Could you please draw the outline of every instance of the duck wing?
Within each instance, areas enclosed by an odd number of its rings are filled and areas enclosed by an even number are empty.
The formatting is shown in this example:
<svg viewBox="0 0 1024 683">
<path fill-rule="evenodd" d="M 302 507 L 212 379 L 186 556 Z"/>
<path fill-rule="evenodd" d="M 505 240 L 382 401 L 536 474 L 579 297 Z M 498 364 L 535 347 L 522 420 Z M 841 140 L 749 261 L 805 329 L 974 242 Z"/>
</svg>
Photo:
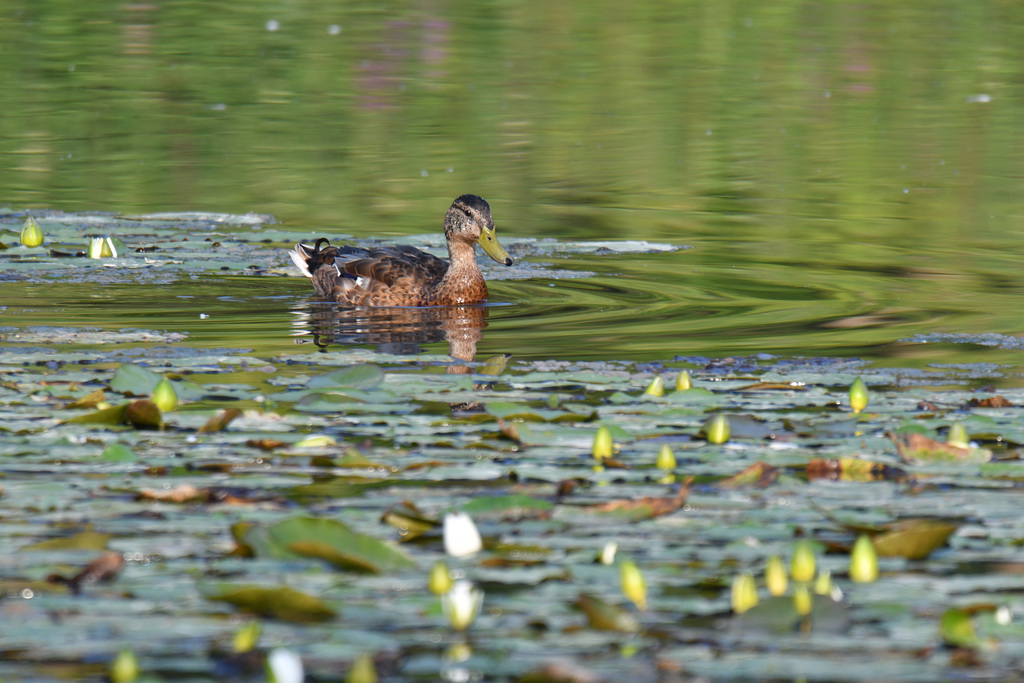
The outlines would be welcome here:
<svg viewBox="0 0 1024 683">
<path fill-rule="evenodd" d="M 310 279 L 317 294 L 322 297 L 356 305 L 409 305 L 406 300 L 416 299 L 416 293 L 423 291 L 441 279 L 448 270 L 448 262 L 409 246 L 393 246 L 368 249 L 350 246 L 334 247 L 324 238 L 319 238 L 313 246 L 300 243 L 288 254 L 296 266 Z"/>
</svg>

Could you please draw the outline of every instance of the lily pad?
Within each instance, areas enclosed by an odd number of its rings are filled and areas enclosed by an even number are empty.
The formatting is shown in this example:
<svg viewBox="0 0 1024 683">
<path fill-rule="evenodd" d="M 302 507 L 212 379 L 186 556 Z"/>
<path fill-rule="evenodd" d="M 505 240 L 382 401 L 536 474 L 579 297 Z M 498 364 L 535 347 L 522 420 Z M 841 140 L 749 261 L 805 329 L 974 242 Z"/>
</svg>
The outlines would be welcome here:
<svg viewBox="0 0 1024 683">
<path fill-rule="evenodd" d="M 250 614 L 292 622 L 301 623 L 321 622 L 333 619 L 338 613 L 318 598 L 288 587 L 270 588 L 255 586 L 220 586 L 204 591 L 206 599 L 227 602 Z"/>
</svg>

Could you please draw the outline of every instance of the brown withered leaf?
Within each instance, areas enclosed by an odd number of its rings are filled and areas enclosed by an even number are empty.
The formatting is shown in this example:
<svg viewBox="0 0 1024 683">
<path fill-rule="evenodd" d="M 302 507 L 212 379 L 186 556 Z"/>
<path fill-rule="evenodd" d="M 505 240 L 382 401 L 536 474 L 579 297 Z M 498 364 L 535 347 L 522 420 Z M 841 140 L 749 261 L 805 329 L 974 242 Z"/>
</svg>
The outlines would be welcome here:
<svg viewBox="0 0 1024 683">
<path fill-rule="evenodd" d="M 1000 395 L 997 395 L 989 398 L 983 399 L 972 398 L 968 402 L 969 407 L 998 408 L 1012 407 L 1015 405 Z"/>
<path fill-rule="evenodd" d="M 888 436 L 895 444 L 899 457 L 906 463 L 916 465 L 932 463 L 984 463 L 991 460 L 992 454 L 989 449 L 964 448 L 937 441 L 918 433 L 899 434 L 890 432 Z"/>
<path fill-rule="evenodd" d="M 229 423 L 239 416 L 242 412 L 238 409 L 233 408 L 219 411 L 206 422 L 198 431 L 198 433 L 205 433 L 221 431 L 227 427 Z"/>
<path fill-rule="evenodd" d="M 684 481 L 676 495 L 669 497 L 645 497 L 637 499 L 618 499 L 601 504 L 586 507 L 587 509 L 598 512 L 625 513 L 634 521 L 638 521 L 668 514 L 682 507 L 686 500 L 694 477 L 689 476 Z"/>
<path fill-rule="evenodd" d="M 182 484 L 171 489 L 144 489 L 138 492 L 137 497 L 141 500 L 149 500 L 163 502 L 179 503 L 194 502 L 205 502 L 207 498 L 206 492 L 190 484 Z"/>
<path fill-rule="evenodd" d="M 779 469 L 762 461 L 758 461 L 737 474 L 718 482 L 718 488 L 732 489 L 752 487 L 759 488 L 764 488 L 775 482 L 779 475 Z"/>
<path fill-rule="evenodd" d="M 48 583 L 65 583 L 73 593 L 79 594 L 83 586 L 101 582 L 111 582 L 118 576 L 124 565 L 124 559 L 120 553 L 109 552 L 102 555 L 73 577 L 69 578 L 54 573 L 46 578 Z"/>
<path fill-rule="evenodd" d="M 244 445 L 267 451 L 270 451 L 283 446 L 288 445 L 284 442 L 274 439 L 264 438 L 266 439 L 251 439 L 246 441 Z"/>
</svg>

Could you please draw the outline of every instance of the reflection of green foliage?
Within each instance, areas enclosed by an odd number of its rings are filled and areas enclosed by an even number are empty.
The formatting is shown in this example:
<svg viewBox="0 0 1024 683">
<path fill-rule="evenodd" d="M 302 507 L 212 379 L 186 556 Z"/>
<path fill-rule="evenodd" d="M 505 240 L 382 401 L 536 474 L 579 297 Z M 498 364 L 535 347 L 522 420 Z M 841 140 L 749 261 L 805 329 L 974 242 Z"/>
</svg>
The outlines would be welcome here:
<svg viewBox="0 0 1024 683">
<path fill-rule="evenodd" d="M 348 223 L 408 230 L 438 216 L 451 197 L 469 189 L 497 199 L 499 222 L 522 234 L 608 234 L 647 236 L 729 232 L 743 251 L 743 238 L 752 234 L 773 244 L 778 260 L 803 264 L 837 256 L 872 268 L 870 241 L 883 234 L 893 248 L 917 249 L 922 236 L 952 239 L 969 224 L 971 231 L 999 229 L 984 204 L 1012 202 L 1021 161 L 1012 144 L 1022 103 L 1003 94 L 1018 69 L 1020 39 L 1009 27 L 1022 25 L 1022 8 L 971 4 L 870 6 L 839 2 L 809 13 L 793 7 L 639 3 L 452 5 L 432 11 L 401 5 L 377 13 L 345 5 L 325 13 L 306 4 L 227 2 L 215 13 L 202 3 L 145 4 L 16 1 L 3 7 L 0 62 L 11 93 L 3 122 L 3 150 L 19 161 L 0 170 L 8 201 L 133 210 L 179 206 L 244 212 L 255 207 L 307 224 L 336 222 L 340 210 Z M 681 213 L 708 210 L 709 220 L 687 221 Z M 965 102 L 979 91 L 992 93 L 992 103 Z M 815 216 L 805 223 L 774 217 Z M 744 220 L 756 211 L 768 214 L 754 223 Z M 271 17 L 281 29 L 265 29 Z"/>
</svg>

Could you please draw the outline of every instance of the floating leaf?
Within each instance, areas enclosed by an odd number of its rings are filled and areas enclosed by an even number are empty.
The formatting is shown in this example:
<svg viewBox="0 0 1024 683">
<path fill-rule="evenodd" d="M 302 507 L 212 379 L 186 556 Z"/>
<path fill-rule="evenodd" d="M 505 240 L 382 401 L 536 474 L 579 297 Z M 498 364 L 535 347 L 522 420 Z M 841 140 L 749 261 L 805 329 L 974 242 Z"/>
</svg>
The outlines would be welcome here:
<svg viewBox="0 0 1024 683">
<path fill-rule="evenodd" d="M 731 621 L 731 627 L 734 631 L 785 635 L 787 636 L 808 625 L 813 633 L 824 634 L 843 634 L 849 627 L 850 621 L 848 609 L 838 602 L 826 596 L 812 594 L 804 585 L 799 609 L 812 615 L 811 620 L 805 620 L 804 615 L 798 612 L 792 596 L 769 598 Z"/>
<path fill-rule="evenodd" d="M 381 368 L 376 365 L 368 364 L 348 367 L 311 378 L 306 386 L 310 389 L 326 389 L 338 387 L 343 387 L 366 390 L 379 386 L 385 379 L 385 375 Z"/>
<path fill-rule="evenodd" d="M 114 443 L 107 447 L 102 453 L 100 459 L 111 462 L 135 462 L 139 459 L 128 446 L 120 443 Z"/>
<path fill-rule="evenodd" d="M 288 587 L 270 588 L 254 586 L 245 587 L 222 587 L 217 593 L 206 593 L 207 599 L 226 602 L 237 607 L 246 613 L 298 623 L 309 623 L 330 620 L 336 616 L 337 612 L 315 597 Z"/>
<path fill-rule="evenodd" d="M 242 542 L 256 557 L 312 557 L 325 560 L 339 568 L 358 572 L 383 573 L 415 568 L 415 564 L 399 550 L 378 539 L 353 532 L 340 522 L 329 519 L 306 517 L 298 517 L 267 527 L 252 527 L 245 531 Z"/>
<path fill-rule="evenodd" d="M 618 499 L 587 508 L 597 512 L 622 513 L 632 521 L 637 521 L 671 513 L 680 508 L 685 502 L 694 478 L 692 476 L 685 479 L 676 496 L 668 497 L 644 497 L 637 499 Z"/>
<path fill-rule="evenodd" d="M 241 414 L 241 410 L 232 408 L 219 411 L 206 422 L 197 432 L 200 433 L 208 433 L 222 431 L 237 417 Z"/>
<path fill-rule="evenodd" d="M 462 506 L 462 511 L 476 518 L 497 517 L 504 519 L 513 519 L 534 518 L 545 519 L 549 517 L 555 506 L 550 502 L 521 494 L 513 494 L 501 496 L 479 496 Z"/>
<path fill-rule="evenodd" d="M 110 390 L 130 396 L 150 396 L 164 377 L 160 374 L 134 364 L 126 364 L 119 366 L 110 382 Z"/>
<path fill-rule="evenodd" d="M 587 616 L 590 627 L 599 630 L 634 633 L 639 631 L 639 625 L 635 618 L 622 610 L 603 601 L 596 597 L 585 594 L 581 594 L 573 606 L 580 610 Z"/>
<path fill-rule="evenodd" d="M 741 472 L 717 483 L 719 488 L 728 489 L 746 488 L 750 487 L 763 488 L 768 486 L 776 481 L 779 475 L 779 469 L 760 461 L 747 467 Z"/>
<path fill-rule="evenodd" d="M 106 402 L 105 392 L 101 389 L 97 389 L 89 394 L 65 406 L 69 409 L 88 408 L 95 408 L 100 404 Z"/>
<path fill-rule="evenodd" d="M 62 583 L 67 585 L 73 593 L 78 594 L 84 586 L 96 583 L 113 581 L 119 574 L 123 568 L 125 563 L 123 556 L 119 553 L 113 552 L 107 552 L 87 565 L 84 569 L 69 579 L 57 574 L 53 574 L 46 578 L 49 583 Z"/>
<path fill-rule="evenodd" d="M 441 526 L 440 521 L 426 517 L 412 504 L 405 502 L 400 505 L 387 509 L 381 520 L 400 531 L 400 541 L 405 542 L 413 540 Z"/>
<path fill-rule="evenodd" d="M 871 540 L 879 556 L 896 556 L 914 560 L 926 559 L 935 549 L 944 546 L 948 539 L 957 529 L 959 525 L 937 520 L 906 520 L 886 526 L 886 532 L 873 536 Z"/>
<path fill-rule="evenodd" d="M 96 424 L 112 426 L 125 423 L 125 416 L 128 406 L 126 405 L 114 406 L 64 420 L 64 424 Z"/>
<path fill-rule="evenodd" d="M 970 407 L 993 408 L 1002 408 L 1013 407 L 1014 404 L 1002 396 L 998 395 L 989 398 L 981 399 L 973 398 L 969 400 L 968 404 Z"/>
<path fill-rule="evenodd" d="M 976 648 L 980 646 L 981 642 L 976 632 L 971 614 L 961 609 L 949 609 L 944 612 L 940 621 L 940 634 L 944 643 L 955 647 Z"/>
<path fill-rule="evenodd" d="M 910 464 L 919 465 L 931 463 L 944 463 L 977 464 L 989 462 L 992 457 L 992 452 L 987 449 L 963 448 L 952 444 L 940 442 L 918 433 L 890 433 L 889 437 L 894 442 L 901 460 Z"/>
<path fill-rule="evenodd" d="M 75 535 L 67 537 L 51 539 L 20 548 L 18 552 L 47 551 L 86 550 L 98 551 L 105 550 L 112 535 L 98 533 L 90 531 L 86 531 Z"/>
</svg>

